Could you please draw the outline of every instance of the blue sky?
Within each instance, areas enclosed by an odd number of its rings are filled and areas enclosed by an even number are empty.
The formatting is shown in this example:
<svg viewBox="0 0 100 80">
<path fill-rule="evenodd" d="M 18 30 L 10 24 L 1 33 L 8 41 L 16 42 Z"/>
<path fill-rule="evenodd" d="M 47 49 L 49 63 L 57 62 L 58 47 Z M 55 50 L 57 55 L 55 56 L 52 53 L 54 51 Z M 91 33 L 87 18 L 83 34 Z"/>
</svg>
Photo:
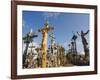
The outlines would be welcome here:
<svg viewBox="0 0 100 80">
<path fill-rule="evenodd" d="M 21 28 L 23 28 L 22 31 L 24 37 L 26 33 L 30 31 L 30 29 L 33 29 L 33 33 L 34 32 L 39 36 L 33 40 L 35 41 L 33 42 L 37 43 L 41 43 L 42 37 L 42 35 L 39 31 L 38 33 L 38 29 L 42 28 L 43 26 L 44 28 L 44 24 L 47 19 L 49 23 L 49 25 L 54 27 L 54 33 L 56 40 L 55 38 L 55 42 L 60 44 L 64 46 L 67 50 L 68 48 L 68 44 L 69 44 L 71 39 L 73 35 L 73 31 L 75 34 L 78 30 L 79 33 L 82 29 L 85 33 L 88 29 L 89 31 L 89 14 L 81 13 L 69 13 L 53 12 L 42 12 L 36 11 L 38 12 L 34 11 L 23 11 L 22 16 L 23 27 Z M 78 36 L 77 42 L 77 46 L 78 52 L 83 52 L 83 48 L 81 40 L 82 39 Z M 89 35 L 90 34 L 86 35 L 86 37 L 89 43 Z M 50 38 L 48 38 L 48 45 L 50 42 Z"/>
</svg>

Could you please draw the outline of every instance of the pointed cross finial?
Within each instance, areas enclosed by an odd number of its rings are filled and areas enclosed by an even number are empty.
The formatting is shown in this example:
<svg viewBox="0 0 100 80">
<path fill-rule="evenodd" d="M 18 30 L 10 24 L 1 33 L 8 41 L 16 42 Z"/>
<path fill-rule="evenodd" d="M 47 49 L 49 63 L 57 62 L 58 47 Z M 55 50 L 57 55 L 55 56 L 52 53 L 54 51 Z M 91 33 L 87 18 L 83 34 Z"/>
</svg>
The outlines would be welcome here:
<svg viewBox="0 0 100 80">
<path fill-rule="evenodd" d="M 48 27 L 48 22 L 47 19 L 44 25 L 46 26 L 44 27 Z"/>
<path fill-rule="evenodd" d="M 33 31 L 31 27 L 30 32 L 31 34 Z"/>
<path fill-rule="evenodd" d="M 45 32 L 52 31 L 54 28 L 50 26 L 49 25 L 47 19 L 45 23 L 44 22 L 44 27 L 38 30 L 40 32 L 44 32 L 47 31 Z"/>
</svg>

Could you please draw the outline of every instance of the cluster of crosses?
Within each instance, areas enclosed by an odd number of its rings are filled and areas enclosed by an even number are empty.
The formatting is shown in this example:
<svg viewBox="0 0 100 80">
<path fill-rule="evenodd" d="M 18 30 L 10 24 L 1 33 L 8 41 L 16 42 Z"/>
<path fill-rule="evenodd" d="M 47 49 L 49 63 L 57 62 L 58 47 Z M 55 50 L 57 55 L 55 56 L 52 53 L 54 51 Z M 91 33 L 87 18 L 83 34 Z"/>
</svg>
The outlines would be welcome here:
<svg viewBox="0 0 100 80">
<path fill-rule="evenodd" d="M 71 40 L 71 43 L 68 46 L 69 47 L 69 51 L 67 52 L 72 55 L 73 59 L 72 59 L 72 62 L 74 62 L 75 64 L 80 64 L 80 63 L 77 63 L 77 60 L 79 62 L 79 59 L 82 59 L 77 57 L 79 57 L 78 51 L 77 51 L 77 45 L 76 44 L 77 41 L 76 41 L 79 35 L 81 37 L 81 40 L 83 45 L 84 53 L 85 54 L 84 57 L 81 57 L 84 58 L 85 61 L 86 61 L 84 64 L 88 64 L 89 65 L 89 47 L 88 47 L 88 43 L 85 37 L 85 35 L 87 35 L 89 31 L 89 30 L 87 32 L 84 32 L 81 30 L 80 34 L 79 32 L 77 32 L 78 36 L 74 33 Z M 75 55 L 73 56 L 73 55 Z M 78 59 L 77 58 L 78 58 Z M 83 64 L 83 63 L 82 63 Z"/>
<path fill-rule="evenodd" d="M 49 26 L 47 20 L 46 23 L 45 23 L 43 28 L 38 30 L 38 31 L 42 33 L 42 39 L 43 37 L 41 46 L 42 54 L 42 66 L 43 68 L 46 67 L 46 58 L 47 44 L 48 32 L 53 30 L 54 28 Z M 29 43 L 30 43 L 34 40 L 32 39 L 38 36 L 37 35 L 30 31 L 24 38 L 23 36 L 24 43 L 26 43 L 26 47 L 23 55 L 23 67 L 27 67 L 27 65 L 25 65 L 25 62 L 28 49 Z"/>
<path fill-rule="evenodd" d="M 84 57 L 89 56 L 89 52 L 88 43 L 85 37 L 85 35 L 87 35 L 89 31 L 89 29 L 85 34 L 82 30 L 80 34 L 77 32 L 78 35 L 82 37 L 81 38 L 84 50 L 85 55 L 86 56 Z M 77 46 L 76 45 L 77 35 L 73 34 L 73 36 L 71 40 L 71 44 L 67 45 L 69 46 L 69 50 L 71 50 L 69 52 L 76 54 L 77 54 Z"/>
<path fill-rule="evenodd" d="M 42 33 L 41 51 L 43 51 L 41 53 L 42 57 L 41 61 L 42 59 L 42 64 L 41 62 L 42 66 L 40 67 L 45 68 L 46 66 L 46 59 L 47 47 L 48 33 L 49 31 L 53 31 L 55 29 L 53 27 L 49 26 L 47 21 L 46 21 L 43 28 L 42 28 L 37 31 Z M 28 33 L 27 34 L 25 37 L 23 37 L 24 42 L 26 45 L 23 55 L 23 67 L 26 67 L 26 69 L 28 65 L 26 65 L 25 60 L 26 62 L 28 48 L 30 43 L 33 42 L 33 39 L 39 36 L 37 35 L 33 32 L 32 31 L 32 30 Z M 82 41 L 85 54 L 85 57 L 89 55 L 89 50 L 87 46 L 88 45 L 87 41 L 85 37 L 86 33 L 87 35 L 89 31 L 89 29 L 85 34 L 82 30 L 80 34 L 77 32 L 78 35 L 81 36 Z M 72 53 L 77 54 L 77 50 L 76 43 L 77 35 L 74 34 L 71 40 L 71 44 L 69 44 L 69 48 L 71 48 L 70 51 Z M 54 41 L 55 37 L 53 36 L 53 32 L 51 35 L 48 36 L 51 37 L 51 50 L 53 54 L 53 49 L 54 49 L 52 45 L 54 44 Z M 32 48 L 35 46 L 31 46 L 31 51 L 32 49 Z M 32 53 L 31 55 L 33 55 Z"/>
</svg>

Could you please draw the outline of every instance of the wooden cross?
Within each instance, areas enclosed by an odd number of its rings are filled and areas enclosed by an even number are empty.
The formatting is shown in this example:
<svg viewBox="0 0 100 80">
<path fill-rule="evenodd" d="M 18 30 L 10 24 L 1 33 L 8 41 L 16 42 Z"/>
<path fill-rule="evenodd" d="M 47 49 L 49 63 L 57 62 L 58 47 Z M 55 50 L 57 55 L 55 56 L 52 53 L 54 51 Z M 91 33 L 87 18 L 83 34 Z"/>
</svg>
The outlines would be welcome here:
<svg viewBox="0 0 100 80">
<path fill-rule="evenodd" d="M 42 68 L 45 68 L 46 66 L 46 57 L 47 45 L 48 33 L 48 32 L 53 30 L 53 27 L 51 27 L 48 25 L 48 21 L 46 21 L 43 28 L 42 28 L 37 31 L 42 32 L 42 42 L 41 46 L 42 52 Z"/>
<path fill-rule="evenodd" d="M 26 33 L 28 34 L 24 37 L 23 38 L 24 42 L 26 45 L 23 56 L 23 68 L 25 63 L 27 52 L 29 45 L 29 43 L 33 41 L 33 37 L 34 38 L 38 36 L 36 35 L 32 32 L 32 28 L 29 33 Z"/>
</svg>

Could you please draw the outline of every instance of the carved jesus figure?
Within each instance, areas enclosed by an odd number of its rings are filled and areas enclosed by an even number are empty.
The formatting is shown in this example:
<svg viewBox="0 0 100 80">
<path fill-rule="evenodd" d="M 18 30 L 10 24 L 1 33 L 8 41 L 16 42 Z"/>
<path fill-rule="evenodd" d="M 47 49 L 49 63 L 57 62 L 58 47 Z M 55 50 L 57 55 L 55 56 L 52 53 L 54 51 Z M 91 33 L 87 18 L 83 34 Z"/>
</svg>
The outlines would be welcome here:
<svg viewBox="0 0 100 80">
<path fill-rule="evenodd" d="M 89 31 L 89 29 L 87 32 L 83 32 L 83 31 L 82 29 L 80 34 L 77 32 L 78 35 L 81 36 L 82 42 L 84 48 L 85 56 L 88 56 L 89 52 L 88 46 L 87 48 L 88 43 L 85 37 L 85 35 L 87 35 Z"/>
</svg>

